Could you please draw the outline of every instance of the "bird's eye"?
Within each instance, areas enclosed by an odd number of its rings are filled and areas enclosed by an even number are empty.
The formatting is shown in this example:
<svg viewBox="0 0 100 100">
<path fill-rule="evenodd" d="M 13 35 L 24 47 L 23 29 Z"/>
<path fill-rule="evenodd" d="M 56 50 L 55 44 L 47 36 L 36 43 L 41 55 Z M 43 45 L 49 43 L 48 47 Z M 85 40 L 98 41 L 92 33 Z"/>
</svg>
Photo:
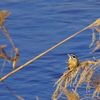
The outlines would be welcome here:
<svg viewBox="0 0 100 100">
<path fill-rule="evenodd" d="M 76 58 L 75 54 L 74 56 L 73 54 L 73 58 Z"/>
</svg>

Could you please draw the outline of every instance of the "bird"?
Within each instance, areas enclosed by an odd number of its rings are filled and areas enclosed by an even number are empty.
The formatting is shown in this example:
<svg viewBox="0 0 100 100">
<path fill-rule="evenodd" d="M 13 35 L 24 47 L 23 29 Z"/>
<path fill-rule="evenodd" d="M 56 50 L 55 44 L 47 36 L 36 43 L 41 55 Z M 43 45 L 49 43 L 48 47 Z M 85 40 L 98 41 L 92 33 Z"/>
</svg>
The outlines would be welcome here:
<svg viewBox="0 0 100 100">
<path fill-rule="evenodd" d="M 68 68 L 69 70 L 73 70 L 73 69 L 78 67 L 79 66 L 79 62 L 78 59 L 75 54 L 68 54 L 69 58 L 67 64 L 68 62 Z"/>
</svg>

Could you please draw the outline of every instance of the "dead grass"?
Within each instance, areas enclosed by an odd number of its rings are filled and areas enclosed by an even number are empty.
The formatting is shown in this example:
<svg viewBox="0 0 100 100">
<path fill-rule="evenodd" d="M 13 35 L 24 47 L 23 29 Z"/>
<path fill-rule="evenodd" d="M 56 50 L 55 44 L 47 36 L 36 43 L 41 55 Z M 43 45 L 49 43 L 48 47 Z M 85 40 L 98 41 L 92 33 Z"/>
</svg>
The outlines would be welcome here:
<svg viewBox="0 0 100 100">
<path fill-rule="evenodd" d="M 86 89 L 89 90 L 91 86 L 91 82 L 94 80 L 92 78 L 94 74 L 95 73 L 97 68 L 98 68 L 99 64 L 99 62 L 98 62 L 99 60 L 97 62 L 91 61 L 87 60 L 89 61 L 85 61 L 81 63 L 80 64 L 76 69 L 72 70 L 68 70 L 65 72 L 63 74 L 58 80 L 55 84 L 56 85 L 56 89 L 52 96 L 52 99 L 55 100 L 56 100 L 61 97 L 61 93 L 62 94 L 66 95 L 67 99 L 70 100 L 80 100 L 79 97 L 78 92 L 77 94 L 77 89 L 83 85 L 84 84 L 86 84 Z M 76 95 L 73 95 L 75 96 L 74 98 L 72 93 L 73 92 L 70 92 L 66 89 L 69 87 L 74 87 L 74 90 L 73 90 Z M 98 89 L 96 92 L 96 94 L 98 90 L 99 91 Z M 72 97 L 75 99 L 70 98 Z"/>
<path fill-rule="evenodd" d="M 98 59 L 98 61 L 94 56 L 94 60 L 95 60 L 97 61 L 89 61 L 91 60 L 85 61 L 80 63 L 78 67 L 72 70 L 68 70 L 65 72 L 63 74 L 58 80 L 55 84 L 56 88 L 55 92 L 53 93 L 52 98 L 53 100 L 57 100 L 57 99 L 62 97 L 61 95 L 63 94 L 64 95 L 68 98 L 65 99 L 72 100 L 81 100 L 77 92 L 77 89 L 83 85 L 84 84 L 86 84 L 86 92 L 89 92 L 91 88 L 95 88 L 95 90 L 92 96 L 91 94 L 91 97 L 85 97 L 88 98 L 94 99 L 95 96 L 98 100 L 98 97 L 100 100 L 99 94 L 100 96 L 100 78 L 96 79 L 98 78 L 94 79 L 93 76 L 94 78 L 94 73 L 97 73 L 97 69 L 100 65 L 100 59 Z M 88 28 L 91 28 L 93 33 L 92 34 L 92 41 L 89 47 L 89 48 L 93 46 L 95 43 L 96 45 L 96 46 L 93 51 L 92 49 L 92 51 L 91 53 L 92 53 L 99 49 L 100 47 L 100 18 L 98 19 L 93 23 L 88 26 Z M 73 97 L 73 93 L 68 90 L 68 87 L 74 87 L 74 95 Z M 96 40 L 96 36 L 95 29 L 98 33 L 98 37 L 99 36 L 98 40 Z"/>
<path fill-rule="evenodd" d="M 65 98 L 69 100 L 80 100 L 80 98 L 78 94 L 75 90 L 69 91 L 64 87 L 61 86 L 62 92 L 66 97 Z"/>
</svg>

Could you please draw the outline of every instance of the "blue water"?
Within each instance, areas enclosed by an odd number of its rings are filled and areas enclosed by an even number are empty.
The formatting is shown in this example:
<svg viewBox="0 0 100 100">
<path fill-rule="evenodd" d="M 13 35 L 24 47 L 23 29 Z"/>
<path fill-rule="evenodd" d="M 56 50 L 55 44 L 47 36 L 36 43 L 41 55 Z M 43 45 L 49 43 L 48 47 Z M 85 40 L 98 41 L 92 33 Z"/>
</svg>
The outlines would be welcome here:
<svg viewBox="0 0 100 100">
<path fill-rule="evenodd" d="M 16 47 L 19 48 L 20 56 L 19 61 L 20 59 L 20 61 L 17 66 L 18 67 L 23 64 L 30 60 L 51 47 L 85 27 L 93 22 L 100 17 L 100 1 L 98 0 L 83 0 L 85 1 L 77 0 L 76 1 L 70 0 L 1 0 L 0 3 L 0 11 L 2 10 L 6 10 L 12 14 L 10 16 L 6 18 L 6 22 L 5 24 L 12 39 Z M 91 33 L 92 33 L 90 29 L 87 29 L 87 30 L 78 35 L 51 51 L 19 71 L 10 76 L 6 79 L 5 80 L 6 84 L 10 87 L 11 90 L 26 100 L 35 100 L 37 95 L 38 96 L 40 100 L 51 100 L 51 96 L 55 89 L 54 84 L 60 77 L 64 71 L 65 71 L 67 66 L 66 62 L 68 58 L 66 53 L 72 53 L 76 54 L 79 58 L 80 61 L 84 61 L 87 58 L 91 59 L 94 54 L 98 59 L 99 57 L 99 52 L 94 52 L 93 54 L 89 54 L 89 52 L 94 49 L 93 48 L 89 49 L 88 47 L 91 42 Z M 0 100 L 17 100 L 17 98 L 10 93 L 4 85 L 0 81 Z M 4 34 L 0 34 L 0 45 L 6 44 L 9 46 L 4 50 L 9 54 L 11 50 L 11 45 L 7 39 L 2 35 Z M 2 75 L 3 76 L 12 71 L 11 63 L 6 62 L 6 67 L 5 65 L 4 71 Z M 82 92 L 80 88 L 80 94 L 83 94 L 83 90 Z M 1 60 L 0 63 L 2 67 L 2 64 L 3 60 Z M 83 86 L 82 90 L 85 89 Z"/>
</svg>

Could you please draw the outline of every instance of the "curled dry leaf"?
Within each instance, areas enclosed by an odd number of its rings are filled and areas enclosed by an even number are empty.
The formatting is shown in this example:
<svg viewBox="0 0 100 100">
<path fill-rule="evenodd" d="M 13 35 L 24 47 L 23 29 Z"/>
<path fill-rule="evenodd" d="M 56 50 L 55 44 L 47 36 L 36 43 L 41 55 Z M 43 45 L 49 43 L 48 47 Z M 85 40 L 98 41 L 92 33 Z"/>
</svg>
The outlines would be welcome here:
<svg viewBox="0 0 100 100">
<path fill-rule="evenodd" d="M 14 70 L 16 67 L 19 55 L 18 48 L 16 48 L 15 51 L 16 51 L 14 57 L 13 66 L 12 64 Z"/>
<path fill-rule="evenodd" d="M 2 46 L 0 46 L 0 51 L 1 55 L 0 53 L 0 58 L 7 59 L 8 57 L 6 53 L 3 49 L 3 47 L 6 47 L 6 45 Z"/>
<path fill-rule="evenodd" d="M 9 57 L 8 56 L 6 53 L 3 48 L 8 46 L 6 45 L 2 45 L 4 46 L 0 46 L 0 54 L 1 52 L 0 57 L 1 58 L 12 61 L 14 60 Z"/>
</svg>

